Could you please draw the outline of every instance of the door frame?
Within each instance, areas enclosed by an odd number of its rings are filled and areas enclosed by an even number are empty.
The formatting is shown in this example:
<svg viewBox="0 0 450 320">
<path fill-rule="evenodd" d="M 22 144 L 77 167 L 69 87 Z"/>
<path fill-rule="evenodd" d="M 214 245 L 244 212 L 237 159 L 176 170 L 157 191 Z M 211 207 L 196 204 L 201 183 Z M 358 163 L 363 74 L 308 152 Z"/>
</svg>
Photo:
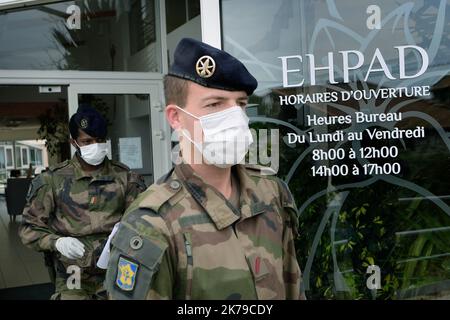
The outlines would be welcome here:
<svg viewBox="0 0 450 320">
<path fill-rule="evenodd" d="M 152 152 L 153 176 L 155 181 L 169 171 L 172 167 L 171 156 L 171 141 L 170 137 L 171 129 L 167 121 L 165 121 L 164 104 L 162 94 L 163 90 L 162 85 L 162 79 L 140 84 L 135 83 L 127 84 L 109 84 L 97 83 L 93 84 L 83 83 L 85 84 L 78 83 L 69 85 L 68 90 L 68 112 L 70 117 L 75 113 L 78 108 L 78 94 L 148 94 L 150 98 L 150 132 L 152 143 Z M 71 146 L 72 156 L 76 150 Z"/>
<path fill-rule="evenodd" d="M 222 49 L 222 43 L 221 20 L 221 5 L 220 0 L 200 0 L 201 10 L 201 21 L 202 37 L 202 41 L 210 45 L 219 49 Z"/>
</svg>

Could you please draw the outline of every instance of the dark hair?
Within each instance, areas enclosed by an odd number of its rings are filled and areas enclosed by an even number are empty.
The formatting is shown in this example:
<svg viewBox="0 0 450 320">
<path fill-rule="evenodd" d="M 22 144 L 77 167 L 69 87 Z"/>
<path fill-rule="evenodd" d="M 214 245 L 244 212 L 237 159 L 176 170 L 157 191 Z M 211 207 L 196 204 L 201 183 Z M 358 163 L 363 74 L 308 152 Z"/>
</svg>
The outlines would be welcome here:
<svg viewBox="0 0 450 320">
<path fill-rule="evenodd" d="M 187 98 L 188 90 L 188 80 L 183 79 L 169 75 L 164 76 L 164 92 L 165 96 L 166 104 L 174 104 L 182 108 L 185 106 Z"/>
</svg>

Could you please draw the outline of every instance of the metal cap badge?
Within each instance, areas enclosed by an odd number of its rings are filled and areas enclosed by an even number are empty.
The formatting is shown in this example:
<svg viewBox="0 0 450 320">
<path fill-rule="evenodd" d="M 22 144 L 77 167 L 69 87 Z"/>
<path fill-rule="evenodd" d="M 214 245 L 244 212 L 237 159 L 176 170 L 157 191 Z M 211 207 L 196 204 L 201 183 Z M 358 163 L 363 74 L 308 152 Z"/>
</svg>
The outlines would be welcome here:
<svg viewBox="0 0 450 320">
<path fill-rule="evenodd" d="M 80 122 L 80 126 L 82 129 L 86 129 L 88 126 L 88 120 L 85 118 L 83 118 Z"/>
<path fill-rule="evenodd" d="M 203 78 L 207 78 L 211 77 L 214 73 L 216 68 L 216 64 L 213 58 L 205 55 L 198 59 L 197 63 L 196 64 L 196 71 L 199 76 Z"/>
</svg>

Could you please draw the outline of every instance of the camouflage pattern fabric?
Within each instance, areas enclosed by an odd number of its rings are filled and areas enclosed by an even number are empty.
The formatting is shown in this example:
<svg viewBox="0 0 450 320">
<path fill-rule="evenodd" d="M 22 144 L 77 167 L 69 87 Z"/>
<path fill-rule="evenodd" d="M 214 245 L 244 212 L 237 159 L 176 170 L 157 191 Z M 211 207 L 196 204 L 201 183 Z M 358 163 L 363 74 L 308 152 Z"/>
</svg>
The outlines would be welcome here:
<svg viewBox="0 0 450 320">
<path fill-rule="evenodd" d="M 105 242 L 115 223 L 119 221 L 128 206 L 137 198 L 138 194 L 145 190 L 145 183 L 139 175 L 130 171 L 125 165 L 105 158 L 104 165 L 97 171 L 92 173 L 83 171 L 77 156 L 57 165 L 34 179 L 31 184 L 27 197 L 27 203 L 23 212 L 22 224 L 19 229 L 19 234 L 24 244 L 29 247 L 38 251 L 52 252 L 56 271 L 57 282 L 67 278 L 66 270 L 68 266 L 75 265 L 81 267 L 82 277 L 102 275 L 100 283 L 104 277 L 104 271 L 96 268 L 95 264 L 100 254 Z M 85 253 L 82 258 L 75 260 L 68 259 L 60 254 L 55 247 L 55 243 L 58 237 L 75 237 L 85 245 Z"/>
<path fill-rule="evenodd" d="M 304 299 L 300 291 L 301 274 L 294 246 L 298 223 L 297 210 L 292 196 L 286 185 L 276 177 L 263 176 L 258 172 L 239 165 L 233 167 L 233 173 L 238 179 L 240 187 L 240 206 L 239 211 L 213 187 L 204 183 L 186 163 L 175 167 L 165 178 L 147 189 L 128 209 L 111 244 L 111 253 L 105 283 L 110 299 Z"/>
</svg>

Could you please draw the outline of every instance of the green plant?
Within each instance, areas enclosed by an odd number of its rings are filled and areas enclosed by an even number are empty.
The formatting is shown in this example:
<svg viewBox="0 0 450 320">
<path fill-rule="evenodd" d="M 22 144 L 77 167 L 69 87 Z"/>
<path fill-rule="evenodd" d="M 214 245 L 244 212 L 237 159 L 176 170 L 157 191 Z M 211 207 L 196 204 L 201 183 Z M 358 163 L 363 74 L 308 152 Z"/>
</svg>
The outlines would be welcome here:
<svg viewBox="0 0 450 320">
<path fill-rule="evenodd" d="M 68 127 L 68 117 L 66 105 L 62 99 L 60 102 L 53 107 L 47 110 L 46 113 L 39 116 L 40 126 L 37 133 L 40 139 L 46 140 L 45 144 L 48 152 L 50 156 L 54 156 L 61 153 L 61 144 L 67 143 L 68 136 L 69 132 Z"/>
</svg>

